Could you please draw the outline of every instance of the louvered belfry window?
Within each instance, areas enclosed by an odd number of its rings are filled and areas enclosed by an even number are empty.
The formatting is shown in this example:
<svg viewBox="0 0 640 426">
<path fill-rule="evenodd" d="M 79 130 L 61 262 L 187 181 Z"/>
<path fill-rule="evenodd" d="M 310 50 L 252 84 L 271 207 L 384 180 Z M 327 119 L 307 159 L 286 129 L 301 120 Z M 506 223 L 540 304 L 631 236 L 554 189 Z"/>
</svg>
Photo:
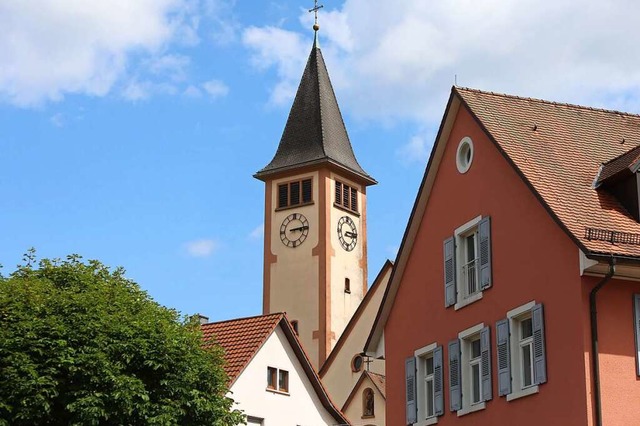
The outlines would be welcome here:
<svg viewBox="0 0 640 426">
<path fill-rule="evenodd" d="M 296 205 L 300 204 L 300 182 L 298 181 L 296 182 L 291 182 L 290 185 L 290 205 Z"/>
<path fill-rule="evenodd" d="M 303 204 L 310 203 L 312 200 L 312 183 L 311 179 L 306 179 L 302 181 L 302 202 Z"/>
<path fill-rule="evenodd" d="M 279 209 L 302 205 L 311 203 L 313 201 L 312 196 L 312 179 L 303 179 L 277 185 L 278 187 L 278 207 Z"/>
<path fill-rule="evenodd" d="M 335 204 L 339 206 L 343 207 L 349 210 L 356 212 L 358 211 L 358 193 L 357 189 L 341 182 L 335 181 Z"/>
</svg>

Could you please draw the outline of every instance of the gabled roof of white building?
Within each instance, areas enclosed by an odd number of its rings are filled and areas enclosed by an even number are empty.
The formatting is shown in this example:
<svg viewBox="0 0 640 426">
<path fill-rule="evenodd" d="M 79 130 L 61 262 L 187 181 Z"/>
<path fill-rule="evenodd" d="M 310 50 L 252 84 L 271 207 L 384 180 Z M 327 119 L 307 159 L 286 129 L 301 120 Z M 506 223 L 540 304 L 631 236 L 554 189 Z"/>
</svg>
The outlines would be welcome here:
<svg viewBox="0 0 640 426">
<path fill-rule="evenodd" d="M 343 414 L 334 404 L 322 384 L 288 319 L 284 313 L 271 314 L 249 317 L 205 324 L 201 325 L 205 345 L 215 343 L 219 344 L 223 348 L 226 363 L 225 370 L 229 377 L 229 388 L 233 384 L 273 333 L 277 327 L 281 328 L 323 406 L 339 424 L 350 424 Z"/>
</svg>

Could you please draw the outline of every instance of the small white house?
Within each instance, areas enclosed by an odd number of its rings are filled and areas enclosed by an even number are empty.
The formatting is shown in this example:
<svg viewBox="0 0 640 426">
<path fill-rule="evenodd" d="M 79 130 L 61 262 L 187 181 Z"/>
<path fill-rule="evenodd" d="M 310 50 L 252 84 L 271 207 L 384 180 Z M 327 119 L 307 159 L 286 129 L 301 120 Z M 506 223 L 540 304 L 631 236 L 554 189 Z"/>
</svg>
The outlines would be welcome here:
<svg viewBox="0 0 640 426">
<path fill-rule="evenodd" d="M 288 425 L 310 426 L 323 425 L 350 425 L 346 418 L 330 399 L 299 342 L 295 332 L 285 314 L 279 313 L 204 324 L 201 326 L 206 342 L 215 341 L 225 350 L 226 370 L 229 377 L 231 396 L 236 402 L 236 407 L 246 414 L 249 425 L 277 426 Z"/>
</svg>

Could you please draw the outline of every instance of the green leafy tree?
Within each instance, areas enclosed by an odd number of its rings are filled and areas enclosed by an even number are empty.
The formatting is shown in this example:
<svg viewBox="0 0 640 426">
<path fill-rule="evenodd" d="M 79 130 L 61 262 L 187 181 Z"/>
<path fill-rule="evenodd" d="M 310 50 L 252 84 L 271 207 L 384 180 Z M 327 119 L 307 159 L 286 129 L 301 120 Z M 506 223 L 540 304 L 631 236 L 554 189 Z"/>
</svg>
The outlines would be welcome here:
<svg viewBox="0 0 640 426">
<path fill-rule="evenodd" d="M 70 256 L 65 260 L 42 260 L 34 267 L 34 255 L 32 251 L 26 255 L 26 264 L 7 277 L 0 276 L 0 425 L 95 425 L 99 424 L 126 425 L 235 425 L 244 422 L 241 412 L 232 409 L 233 401 L 227 397 L 227 378 L 224 372 L 221 350 L 217 347 L 202 348 L 202 337 L 196 319 L 181 318 L 176 311 L 164 307 L 155 302 L 132 281 L 124 277 L 122 269 L 111 270 L 97 261 L 83 262 L 79 256 Z"/>
</svg>

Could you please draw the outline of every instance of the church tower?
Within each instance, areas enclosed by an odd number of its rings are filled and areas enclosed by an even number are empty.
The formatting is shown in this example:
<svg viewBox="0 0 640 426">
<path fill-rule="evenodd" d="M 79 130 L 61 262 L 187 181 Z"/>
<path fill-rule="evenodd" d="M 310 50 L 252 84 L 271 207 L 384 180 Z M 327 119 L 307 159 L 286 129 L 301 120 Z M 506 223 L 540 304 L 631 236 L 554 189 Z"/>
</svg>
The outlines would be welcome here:
<svg viewBox="0 0 640 426">
<path fill-rule="evenodd" d="M 292 322 L 313 365 L 319 370 L 367 291 L 366 187 L 378 183 L 362 169 L 354 155 L 317 39 L 317 27 L 314 42 L 279 145 L 272 161 L 253 176 L 265 182 L 265 212 L 263 314 L 285 311 Z"/>
</svg>

